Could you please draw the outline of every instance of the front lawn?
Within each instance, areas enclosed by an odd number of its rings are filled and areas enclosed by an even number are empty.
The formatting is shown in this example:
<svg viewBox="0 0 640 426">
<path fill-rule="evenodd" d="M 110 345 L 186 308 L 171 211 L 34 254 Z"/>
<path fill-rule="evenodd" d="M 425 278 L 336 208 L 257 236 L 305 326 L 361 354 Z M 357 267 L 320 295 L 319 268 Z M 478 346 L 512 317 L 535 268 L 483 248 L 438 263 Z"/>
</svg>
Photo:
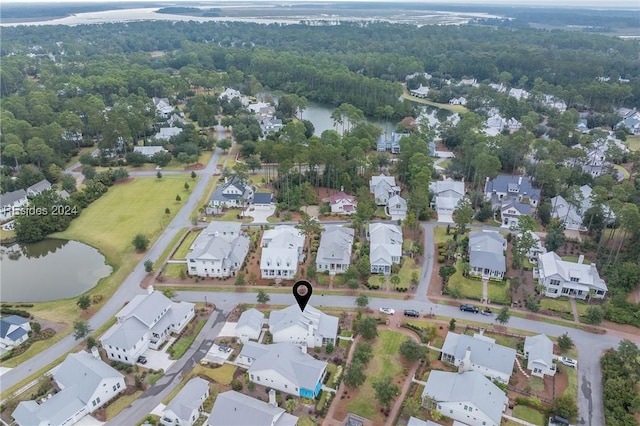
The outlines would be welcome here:
<svg viewBox="0 0 640 426">
<path fill-rule="evenodd" d="M 549 310 L 562 313 L 567 313 L 571 314 L 572 312 L 570 301 L 566 298 L 561 297 L 555 299 L 545 298 L 540 301 L 540 306 L 542 310 Z"/>
<path fill-rule="evenodd" d="M 105 412 L 105 416 L 107 420 L 111 420 L 116 416 L 123 410 L 134 402 L 143 392 L 139 390 L 130 395 L 125 395 L 121 396 L 108 406 L 106 407 Z"/>
<path fill-rule="evenodd" d="M 183 241 L 174 254 L 172 258 L 174 259 L 181 260 L 186 259 L 187 254 L 189 253 L 189 249 L 192 244 L 196 238 L 199 234 L 199 232 L 189 232 Z"/>
<path fill-rule="evenodd" d="M 212 220 L 217 221 L 236 221 L 245 223 L 249 223 L 253 221 L 253 218 L 245 214 L 240 220 L 237 216 L 242 216 L 243 209 L 228 209 L 221 215 L 217 215 L 212 218 Z"/>
<path fill-rule="evenodd" d="M 408 338 L 405 334 L 393 331 L 385 330 L 380 330 L 377 338 L 373 343 L 373 356 L 368 365 L 365 371 L 367 378 L 364 384 L 358 389 L 358 393 L 347 406 L 349 411 L 361 416 L 372 420 L 374 424 L 382 424 L 386 421 L 381 415 L 378 408 L 378 404 L 374 403 L 375 399 L 375 392 L 372 386 L 373 380 L 384 376 L 389 376 L 393 378 L 401 376 L 403 370 L 399 350 L 402 342 Z"/>
<path fill-rule="evenodd" d="M 204 367 L 199 365 L 194 368 L 194 371 L 198 371 L 194 374 L 202 374 L 213 380 L 218 383 L 224 385 L 229 385 L 233 379 L 233 376 L 237 369 L 237 367 L 233 365 L 229 364 L 223 364 L 222 366 L 215 368 L 208 367 Z"/>
<path fill-rule="evenodd" d="M 626 144 L 631 151 L 636 151 L 640 150 L 640 135 L 634 135 L 632 136 L 627 136 Z"/>
<path fill-rule="evenodd" d="M 183 337 L 178 338 L 167 351 L 170 355 L 170 359 L 180 359 L 184 355 L 195 339 L 205 324 L 207 320 L 205 319 L 200 320 L 195 329 L 189 336 Z"/>
<path fill-rule="evenodd" d="M 487 297 L 491 302 L 505 305 L 509 305 L 511 302 L 511 293 L 510 286 L 508 281 L 499 282 L 489 281 L 488 286 L 488 293 Z"/>
<path fill-rule="evenodd" d="M 413 272 L 417 273 L 419 278 L 421 268 L 416 266 L 414 259 L 410 258 L 405 258 L 402 266 L 399 272 L 400 283 L 395 287 L 396 290 L 401 291 L 407 291 L 411 285 L 411 279 Z"/>
<path fill-rule="evenodd" d="M 444 243 L 453 237 L 451 236 L 453 235 L 447 235 L 446 231 L 446 227 L 435 227 L 434 230 L 434 242 L 435 244 Z"/>
<path fill-rule="evenodd" d="M 532 408 L 522 405 L 516 405 L 513 410 L 513 417 L 523 420 L 535 425 L 539 426 L 543 426 L 545 423 L 545 416 L 538 411 Z"/>
<path fill-rule="evenodd" d="M 465 298 L 475 300 L 481 300 L 483 295 L 483 288 L 481 280 L 467 278 L 463 276 L 461 262 L 460 260 L 455 264 L 456 272 L 450 277 L 447 285 L 448 287 L 452 286 L 459 289 L 461 298 Z"/>
</svg>

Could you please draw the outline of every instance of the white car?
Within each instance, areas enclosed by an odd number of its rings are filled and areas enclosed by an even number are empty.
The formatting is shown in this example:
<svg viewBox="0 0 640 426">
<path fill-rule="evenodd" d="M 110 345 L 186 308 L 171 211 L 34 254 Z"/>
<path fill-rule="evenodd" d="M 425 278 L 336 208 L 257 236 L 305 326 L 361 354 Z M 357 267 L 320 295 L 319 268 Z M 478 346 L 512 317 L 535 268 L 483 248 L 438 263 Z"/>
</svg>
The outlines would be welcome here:
<svg viewBox="0 0 640 426">
<path fill-rule="evenodd" d="M 393 315 L 395 314 L 395 310 L 391 308 L 382 307 L 380 308 L 379 309 L 380 313 L 386 314 L 389 315 Z"/>
<path fill-rule="evenodd" d="M 560 362 L 563 364 L 572 368 L 577 368 L 577 361 L 571 358 L 565 357 L 560 357 Z"/>
</svg>

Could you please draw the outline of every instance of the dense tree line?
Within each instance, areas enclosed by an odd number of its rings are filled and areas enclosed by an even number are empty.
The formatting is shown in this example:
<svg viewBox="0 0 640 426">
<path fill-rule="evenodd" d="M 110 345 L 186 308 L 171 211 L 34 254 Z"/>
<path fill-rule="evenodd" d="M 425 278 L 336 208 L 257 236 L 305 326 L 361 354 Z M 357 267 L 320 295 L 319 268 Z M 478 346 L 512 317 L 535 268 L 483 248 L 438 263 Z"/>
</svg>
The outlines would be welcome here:
<svg viewBox="0 0 640 426">
<path fill-rule="evenodd" d="M 601 359 L 601 363 L 603 386 L 603 396 L 606 424 L 614 426 L 636 426 L 640 423 L 632 414 L 640 412 L 640 393 L 637 388 L 640 383 L 640 348 L 629 340 L 623 340 L 616 349 L 612 349 L 606 352 Z"/>
</svg>

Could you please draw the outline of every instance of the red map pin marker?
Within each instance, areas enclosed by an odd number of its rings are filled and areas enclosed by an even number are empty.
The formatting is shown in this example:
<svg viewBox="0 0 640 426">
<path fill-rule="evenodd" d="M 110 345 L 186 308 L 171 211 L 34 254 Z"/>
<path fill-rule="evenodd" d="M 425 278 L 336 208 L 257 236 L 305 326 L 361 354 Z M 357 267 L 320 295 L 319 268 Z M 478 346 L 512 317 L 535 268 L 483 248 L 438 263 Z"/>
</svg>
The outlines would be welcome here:
<svg viewBox="0 0 640 426">
<path fill-rule="evenodd" d="M 312 294 L 312 286 L 308 281 L 304 280 L 298 280 L 293 286 L 293 294 L 302 312 L 305 308 Z"/>
</svg>

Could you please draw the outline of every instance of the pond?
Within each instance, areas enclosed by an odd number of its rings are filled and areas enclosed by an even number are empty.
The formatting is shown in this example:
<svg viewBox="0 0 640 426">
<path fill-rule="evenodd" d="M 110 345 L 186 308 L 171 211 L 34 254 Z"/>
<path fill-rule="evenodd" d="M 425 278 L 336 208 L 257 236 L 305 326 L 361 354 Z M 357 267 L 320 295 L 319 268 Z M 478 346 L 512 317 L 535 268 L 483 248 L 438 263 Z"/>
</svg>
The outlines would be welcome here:
<svg viewBox="0 0 640 426">
<path fill-rule="evenodd" d="M 308 120 L 313 124 L 315 129 L 314 133 L 316 136 L 320 136 L 324 130 L 335 130 L 341 133 L 341 128 L 334 127 L 334 122 L 331 115 L 335 108 L 330 106 L 310 101 L 309 100 L 307 108 L 302 112 L 302 119 Z M 377 125 L 385 132 L 389 133 L 395 130 L 396 125 L 389 121 L 379 121 L 368 117 L 366 121 Z"/>
<path fill-rule="evenodd" d="M 46 239 L 40 242 L 29 244 L 14 244 L 8 247 L 0 246 L 0 279 L 2 302 L 40 302 L 75 297 L 94 287 L 100 279 L 111 274 L 113 268 L 105 263 L 105 259 L 99 251 L 92 247 L 78 242 L 56 239 Z"/>
</svg>

